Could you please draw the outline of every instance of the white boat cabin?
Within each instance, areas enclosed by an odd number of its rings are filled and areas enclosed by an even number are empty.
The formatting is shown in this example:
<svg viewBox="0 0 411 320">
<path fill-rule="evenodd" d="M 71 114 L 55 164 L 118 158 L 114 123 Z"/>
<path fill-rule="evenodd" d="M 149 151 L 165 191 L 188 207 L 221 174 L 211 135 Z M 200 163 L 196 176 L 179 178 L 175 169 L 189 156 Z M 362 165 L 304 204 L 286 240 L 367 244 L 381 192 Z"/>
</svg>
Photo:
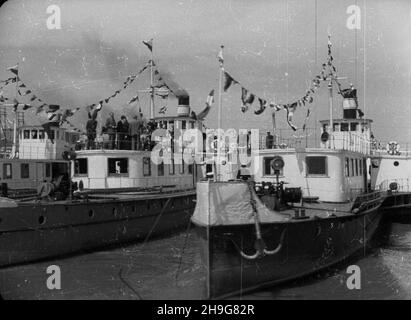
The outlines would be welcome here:
<svg viewBox="0 0 411 320">
<path fill-rule="evenodd" d="M 46 132 L 42 126 L 20 126 L 17 132 L 18 139 L 15 155 L 11 155 L 9 158 L 5 157 L 0 160 L 0 183 L 5 183 L 9 189 L 13 189 L 17 190 L 24 189 L 36 189 L 42 182 L 56 180 L 60 175 L 68 174 L 69 162 L 63 159 L 63 152 L 69 150 L 74 147 L 75 142 L 78 138 L 78 134 L 73 132 L 66 131 L 66 129 L 53 126 Z"/>
<path fill-rule="evenodd" d="M 330 120 L 320 121 L 322 130 L 321 139 L 319 147 L 284 146 L 273 144 L 272 148 L 265 147 L 259 150 L 254 165 L 254 180 L 258 182 L 265 181 L 276 183 L 276 174 L 271 166 L 271 162 L 275 156 L 281 156 L 284 162 L 284 166 L 279 172 L 279 180 L 285 183 L 284 187 L 300 187 L 304 197 L 312 197 L 324 202 L 345 202 L 350 200 L 356 195 L 367 190 L 367 159 L 370 155 L 370 145 L 371 119 L 356 119 L 356 112 L 352 113 L 344 112 L 344 118 L 333 120 L 333 130 L 330 132 Z M 343 105 L 345 112 L 348 102 L 344 100 Z"/>
<path fill-rule="evenodd" d="M 157 187 L 173 190 L 194 188 L 197 181 L 202 175 L 200 167 L 195 164 L 179 163 L 172 158 L 171 163 L 154 164 L 151 158 L 151 132 L 142 131 L 143 133 L 137 137 L 140 143 L 136 143 L 131 136 L 129 141 L 122 144 L 117 134 L 112 145 L 106 140 L 87 150 L 76 150 L 76 158 L 72 163 L 72 180 L 83 185 L 84 189 L 129 189 L 134 188 L 141 189 Z M 175 129 L 202 129 L 202 123 L 188 116 L 188 112 L 172 117 L 159 117 L 154 119 L 152 129 L 159 128 L 165 129 L 172 135 Z"/>
<path fill-rule="evenodd" d="M 372 188 L 384 191 L 390 189 L 397 191 L 411 192 L 411 152 L 407 149 L 408 145 L 406 144 L 401 148 L 400 144 L 395 141 L 390 141 L 385 144 L 378 142 L 375 140 L 372 147 L 371 164 L 370 168 L 371 186 Z"/>
</svg>

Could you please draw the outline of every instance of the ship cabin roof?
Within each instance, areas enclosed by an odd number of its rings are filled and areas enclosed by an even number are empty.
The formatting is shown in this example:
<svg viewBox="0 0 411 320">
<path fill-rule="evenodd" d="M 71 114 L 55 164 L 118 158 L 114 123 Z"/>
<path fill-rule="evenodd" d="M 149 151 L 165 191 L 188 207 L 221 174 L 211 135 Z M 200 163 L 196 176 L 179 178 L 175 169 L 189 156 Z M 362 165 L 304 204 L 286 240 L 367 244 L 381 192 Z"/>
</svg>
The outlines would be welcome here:
<svg viewBox="0 0 411 320">
<path fill-rule="evenodd" d="M 159 186 L 166 186 L 177 189 L 186 189 L 193 188 L 197 179 L 201 174 L 201 169 L 195 164 L 184 162 L 175 154 L 168 157 L 163 154 L 165 160 L 160 163 L 154 162 L 150 154 L 157 142 L 151 140 L 152 133 L 159 128 L 168 130 L 171 138 L 176 129 L 184 130 L 197 128 L 201 131 L 202 125 L 200 121 L 188 116 L 166 116 L 164 117 L 157 117 L 135 132 L 130 131 L 126 133 L 118 132 L 109 132 L 97 137 L 93 143 L 81 142 L 76 146 L 76 158 L 72 164 L 72 173 L 74 181 L 82 182 L 85 189 L 115 189 L 148 188 Z"/>
</svg>

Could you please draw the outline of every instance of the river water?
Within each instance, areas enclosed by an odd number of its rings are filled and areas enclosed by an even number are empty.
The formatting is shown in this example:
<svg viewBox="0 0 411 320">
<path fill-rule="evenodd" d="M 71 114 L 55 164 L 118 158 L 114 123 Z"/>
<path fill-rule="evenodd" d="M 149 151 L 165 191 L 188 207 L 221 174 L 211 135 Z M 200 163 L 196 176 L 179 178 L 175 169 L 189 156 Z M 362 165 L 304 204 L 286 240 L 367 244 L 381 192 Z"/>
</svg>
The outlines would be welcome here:
<svg viewBox="0 0 411 320">
<path fill-rule="evenodd" d="M 167 238 L 155 239 L 145 243 L 138 243 L 114 249 L 110 249 L 32 264 L 0 269 L 0 293 L 3 299 L 178 299 L 194 299 L 203 297 L 199 289 L 204 276 L 200 268 L 198 246 L 194 233 L 191 231 L 179 233 Z M 390 223 L 391 229 L 386 242 L 365 255 L 362 253 L 335 267 L 309 277 L 279 286 L 247 294 L 236 298 L 253 299 L 411 299 L 411 224 Z M 47 277 L 46 268 L 51 265 L 60 266 L 61 276 L 61 290 L 51 290 L 47 288 Z M 361 271 L 361 289 L 348 290 L 347 283 L 348 278 L 347 267 L 353 264 L 359 266 Z"/>
</svg>

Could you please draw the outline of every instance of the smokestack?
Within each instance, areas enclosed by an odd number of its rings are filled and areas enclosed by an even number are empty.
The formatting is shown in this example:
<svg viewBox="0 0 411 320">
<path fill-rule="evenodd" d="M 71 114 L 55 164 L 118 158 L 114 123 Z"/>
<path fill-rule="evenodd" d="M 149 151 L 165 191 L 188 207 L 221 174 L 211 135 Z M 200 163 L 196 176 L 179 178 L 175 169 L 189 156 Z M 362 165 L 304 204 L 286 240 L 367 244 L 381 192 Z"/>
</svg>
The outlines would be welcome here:
<svg viewBox="0 0 411 320">
<path fill-rule="evenodd" d="M 182 117 L 189 116 L 190 114 L 190 109 L 189 96 L 187 95 L 183 95 L 178 97 L 177 115 Z"/>
</svg>

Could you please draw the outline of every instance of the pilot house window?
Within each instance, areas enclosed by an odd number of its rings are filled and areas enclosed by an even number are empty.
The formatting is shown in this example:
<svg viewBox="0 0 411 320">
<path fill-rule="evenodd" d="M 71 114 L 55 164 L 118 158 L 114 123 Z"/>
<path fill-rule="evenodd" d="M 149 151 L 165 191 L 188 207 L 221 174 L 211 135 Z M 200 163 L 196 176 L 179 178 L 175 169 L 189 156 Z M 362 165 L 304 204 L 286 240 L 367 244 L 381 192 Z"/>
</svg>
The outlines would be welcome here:
<svg viewBox="0 0 411 320">
<path fill-rule="evenodd" d="M 327 175 L 327 157 L 321 156 L 308 156 L 310 157 L 306 157 L 307 175 Z"/>
<path fill-rule="evenodd" d="M 76 159 L 74 162 L 74 174 L 77 175 L 87 174 L 88 172 L 88 163 L 87 159 Z"/>
<path fill-rule="evenodd" d="M 126 158 L 108 158 L 108 174 L 110 175 L 123 174 L 127 174 L 128 172 L 128 159 Z"/>
</svg>

